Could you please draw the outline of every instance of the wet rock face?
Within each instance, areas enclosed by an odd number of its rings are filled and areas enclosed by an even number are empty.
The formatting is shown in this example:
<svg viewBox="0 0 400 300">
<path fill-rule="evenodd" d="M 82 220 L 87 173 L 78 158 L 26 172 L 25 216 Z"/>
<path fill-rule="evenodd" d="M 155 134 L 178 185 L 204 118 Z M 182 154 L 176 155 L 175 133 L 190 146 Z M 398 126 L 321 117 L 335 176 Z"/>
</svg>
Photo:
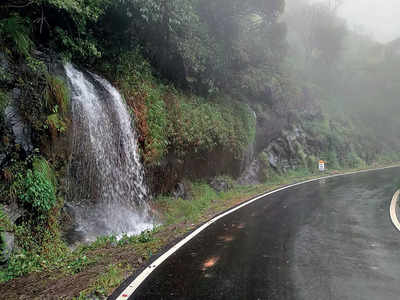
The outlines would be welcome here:
<svg viewBox="0 0 400 300">
<path fill-rule="evenodd" d="M 9 67 L 9 63 L 7 59 L 5 54 L 2 52 L 0 52 L 0 79 L 3 81 L 5 81 L 6 77 L 6 74 Z"/>
<path fill-rule="evenodd" d="M 10 256 L 15 249 L 15 242 L 14 244 L 15 239 L 14 234 L 10 232 L 0 232 L 0 264 L 7 264 L 8 260 L 9 260 Z M 3 211 L 8 218 L 12 224 L 16 224 L 20 218 L 24 215 L 25 211 L 17 206 L 14 202 L 13 204 L 3 206 Z"/>
<path fill-rule="evenodd" d="M 0 53 L 0 83 L 2 86 L 6 86 L 10 84 L 14 79 L 14 75 L 12 70 L 12 66 L 6 56 L 5 53 L 1 52 Z"/>
<path fill-rule="evenodd" d="M 313 152 L 309 145 L 308 137 L 302 128 L 294 126 L 289 130 L 282 130 L 278 137 L 272 140 L 253 160 L 243 173 L 239 179 L 239 183 L 244 184 L 258 184 L 266 181 L 272 172 L 280 174 L 284 174 L 290 170 L 305 166 L 305 160 L 307 155 L 313 153 Z"/>
<path fill-rule="evenodd" d="M 260 184 L 261 183 L 260 172 L 261 167 L 260 162 L 256 157 L 249 165 L 238 180 L 239 184 L 244 185 Z"/>
<path fill-rule="evenodd" d="M 17 88 L 12 91 L 12 100 L 10 104 L 6 107 L 5 112 L 5 122 L 7 127 L 11 129 L 14 137 L 15 144 L 20 145 L 26 153 L 31 153 L 34 147 L 33 146 L 31 138 L 32 131 L 31 129 L 22 118 L 15 105 L 15 101 L 20 97 L 21 91 Z"/>
<path fill-rule="evenodd" d="M 300 166 L 304 163 L 304 158 L 305 152 L 308 152 L 307 137 L 304 131 L 299 127 L 295 127 L 288 131 L 282 131 L 281 136 L 278 138 L 272 141 L 264 151 L 267 155 L 270 166 L 278 173 L 286 173 L 289 169 L 294 169 Z"/>
</svg>

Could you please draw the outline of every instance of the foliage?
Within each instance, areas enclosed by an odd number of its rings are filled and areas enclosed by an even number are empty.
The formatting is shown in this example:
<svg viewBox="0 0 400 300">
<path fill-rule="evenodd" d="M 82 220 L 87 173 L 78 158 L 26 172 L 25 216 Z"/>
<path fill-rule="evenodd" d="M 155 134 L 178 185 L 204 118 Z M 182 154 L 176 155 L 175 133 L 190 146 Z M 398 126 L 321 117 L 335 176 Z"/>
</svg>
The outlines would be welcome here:
<svg viewBox="0 0 400 300">
<path fill-rule="evenodd" d="M 66 84 L 62 79 L 52 75 L 47 74 L 47 82 L 46 97 L 48 109 L 52 112 L 62 114 L 60 115 L 65 116 L 69 110 L 70 101 L 69 90 Z"/>
<path fill-rule="evenodd" d="M 314 173 L 315 172 L 317 168 L 318 160 L 314 155 L 308 155 L 306 161 L 307 169 L 312 173 Z"/>
<path fill-rule="evenodd" d="M 189 201 L 181 199 L 177 199 L 168 197 L 159 197 L 156 201 L 157 204 L 161 206 L 163 211 L 165 215 L 165 224 L 172 224 L 185 221 L 191 222 L 200 216 L 210 205 L 214 200 L 218 198 L 217 193 L 208 185 L 204 183 L 199 182 L 197 183 L 193 183 L 193 193 L 194 197 L 193 201 Z"/>
<path fill-rule="evenodd" d="M 40 218 L 46 218 L 49 211 L 53 208 L 56 203 L 56 191 L 54 185 L 54 176 L 50 167 L 47 162 L 42 158 L 35 158 L 33 162 L 33 170 L 27 170 L 26 174 L 17 174 L 16 180 L 13 184 L 15 188 L 18 199 L 25 205 L 31 208 L 31 209 L 36 216 Z"/>
<path fill-rule="evenodd" d="M 66 130 L 66 125 L 64 121 L 62 120 L 60 120 L 59 115 L 56 113 L 49 115 L 47 119 L 47 126 L 49 127 L 53 137 L 57 136 L 56 135 L 56 133 L 64 133 Z"/>
<path fill-rule="evenodd" d="M 48 113 L 50 113 L 47 117 L 44 127 L 49 129 L 53 141 L 60 134 L 65 133 L 67 129 L 70 122 L 68 116 L 69 115 L 70 99 L 69 91 L 65 82 L 60 78 L 47 74 L 47 85 L 46 89 L 45 98 Z"/>
<path fill-rule="evenodd" d="M 334 151 L 330 151 L 326 154 L 326 158 L 323 154 L 322 159 L 325 160 L 330 170 L 331 169 L 340 169 L 340 163 L 337 157 L 337 155 Z M 350 167 L 352 167 L 351 165 Z"/>
<path fill-rule="evenodd" d="M 302 168 L 307 168 L 307 155 L 304 151 L 303 146 L 298 142 L 296 142 L 295 145 L 296 156 L 298 157 L 299 161 L 299 167 Z"/>
<path fill-rule="evenodd" d="M 271 170 L 268 156 L 265 152 L 261 152 L 258 156 L 258 159 L 260 163 L 261 170 L 260 171 L 261 175 L 260 177 L 262 182 L 266 182 L 271 176 L 272 170 Z"/>
<path fill-rule="evenodd" d="M 175 151 L 182 156 L 189 152 L 194 153 L 205 153 L 210 152 L 216 149 L 222 149 L 227 152 L 233 153 L 237 159 L 241 159 L 249 144 L 253 142 L 255 137 L 255 122 L 254 117 L 246 107 L 239 103 L 232 103 L 228 106 L 226 100 L 221 99 L 220 102 L 214 101 L 206 101 L 200 98 L 195 98 L 191 99 L 182 99 L 175 102 L 171 106 L 169 134 L 171 144 L 174 145 Z"/>
<path fill-rule="evenodd" d="M 117 265 L 109 265 L 104 273 L 99 276 L 95 281 L 89 288 L 90 291 L 104 296 L 108 296 L 112 290 L 119 286 L 124 279 L 125 269 L 121 263 Z"/>
<path fill-rule="evenodd" d="M 9 17 L 4 19 L 0 21 L 0 38 L 4 40 L 11 40 L 19 54 L 26 57 L 30 56 L 30 50 L 33 44 L 29 36 L 30 32 L 29 24 L 28 20 L 23 18 L 17 13 L 12 13 Z"/>
<path fill-rule="evenodd" d="M 95 263 L 95 260 L 91 259 L 89 259 L 86 255 L 82 255 L 77 257 L 66 265 L 67 272 L 72 274 L 76 274 L 79 273 L 85 269 L 89 266 Z"/>
<path fill-rule="evenodd" d="M 347 166 L 351 168 L 364 168 L 366 167 L 366 163 L 353 151 L 352 151 L 347 154 L 345 162 L 346 166 Z"/>
<path fill-rule="evenodd" d="M 157 164 L 169 152 L 173 152 L 182 158 L 189 153 L 201 154 L 218 150 L 225 150 L 233 154 L 236 158 L 240 159 L 251 143 L 255 142 L 256 120 L 248 105 L 235 101 L 228 97 L 219 97 L 205 99 L 201 97 L 191 96 L 178 91 L 172 87 L 159 82 L 153 77 L 150 67 L 143 58 L 138 49 L 123 56 L 114 65 L 105 65 L 101 68 L 112 77 L 117 79 L 117 85 L 121 88 L 127 103 L 134 111 L 137 125 L 140 133 L 140 141 L 143 146 L 145 161 L 150 164 Z"/>
</svg>

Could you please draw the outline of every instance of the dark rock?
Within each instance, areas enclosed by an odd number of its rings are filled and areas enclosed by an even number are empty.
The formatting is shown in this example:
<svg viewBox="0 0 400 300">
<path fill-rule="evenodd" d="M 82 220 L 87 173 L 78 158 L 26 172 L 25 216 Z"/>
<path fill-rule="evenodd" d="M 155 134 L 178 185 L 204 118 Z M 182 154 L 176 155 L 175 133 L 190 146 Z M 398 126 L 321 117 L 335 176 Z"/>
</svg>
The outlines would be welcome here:
<svg viewBox="0 0 400 300">
<path fill-rule="evenodd" d="M 19 208 L 17 204 L 16 203 L 12 203 L 8 205 L 3 205 L 3 211 L 9 219 L 11 223 L 16 223 L 17 220 L 24 215 L 26 211 L 23 209 Z"/>
<path fill-rule="evenodd" d="M 192 186 L 191 182 L 187 180 L 183 180 L 183 181 L 178 183 L 173 193 L 173 195 L 176 199 L 180 198 L 186 200 L 191 200 L 193 197 L 192 190 Z"/>
<path fill-rule="evenodd" d="M 6 69 L 8 69 L 9 65 L 8 59 L 7 59 L 6 55 L 2 52 L 0 52 L 0 67 L 5 70 Z"/>
<path fill-rule="evenodd" d="M 9 260 L 10 256 L 15 249 L 15 238 L 14 233 L 5 231 L 2 236 L 3 241 L 5 245 L 5 247 L 0 255 L 2 259 L 2 263 L 5 264 Z M 19 208 L 16 203 L 13 203 L 9 205 L 3 205 L 3 211 L 8 218 L 11 223 L 14 224 L 25 214 L 25 210 Z"/>
<path fill-rule="evenodd" d="M 215 177 L 210 183 L 210 186 L 215 190 L 218 192 L 225 192 L 233 188 L 233 182 L 231 178 L 224 176 L 217 176 L 219 177 Z"/>
<path fill-rule="evenodd" d="M 238 180 L 238 183 L 242 185 L 248 185 L 259 184 L 261 183 L 259 174 L 260 172 L 260 163 L 258 159 L 254 159 L 248 166 L 244 172 L 242 174 Z"/>
<path fill-rule="evenodd" d="M 4 153 L 0 153 L 0 166 L 2 166 L 6 159 L 7 155 Z"/>
<path fill-rule="evenodd" d="M 267 154 L 268 152 L 268 157 L 270 165 L 276 169 L 278 169 L 279 157 L 272 151 L 268 151 Z"/>
<path fill-rule="evenodd" d="M 174 192 L 173 193 L 174 197 L 176 198 L 180 198 L 184 199 L 185 197 L 185 188 L 183 183 L 178 183 Z"/>
<path fill-rule="evenodd" d="M 20 89 L 15 88 L 12 93 L 12 102 L 6 107 L 5 112 L 5 118 L 6 126 L 12 129 L 13 135 L 14 135 L 15 143 L 19 145 L 23 148 L 26 153 L 31 153 L 34 148 L 31 139 L 31 128 L 28 126 L 19 113 L 17 108 L 13 104 L 18 97 L 20 97 L 21 93 Z"/>
<path fill-rule="evenodd" d="M 293 126 L 292 128 L 286 130 L 282 130 L 279 135 L 272 139 L 264 149 L 260 151 L 258 157 L 254 159 L 242 174 L 239 179 L 239 184 L 257 184 L 266 181 L 270 175 L 271 170 L 272 171 L 279 174 L 283 174 L 302 165 L 305 166 L 306 164 L 307 153 L 312 153 L 316 152 L 315 149 L 310 148 L 307 135 L 301 127 L 297 126 Z"/>
</svg>

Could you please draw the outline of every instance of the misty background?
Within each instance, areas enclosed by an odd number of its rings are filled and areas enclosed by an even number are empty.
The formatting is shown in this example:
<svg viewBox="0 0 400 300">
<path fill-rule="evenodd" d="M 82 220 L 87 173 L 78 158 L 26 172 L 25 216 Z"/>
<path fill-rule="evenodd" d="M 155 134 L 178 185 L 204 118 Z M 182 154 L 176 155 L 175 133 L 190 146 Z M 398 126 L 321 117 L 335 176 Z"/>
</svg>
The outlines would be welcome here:
<svg viewBox="0 0 400 300">
<path fill-rule="evenodd" d="M 294 1 L 288 0 L 287 9 L 283 18 L 288 27 L 289 59 L 289 64 L 297 70 L 293 72 L 299 76 L 298 80 L 310 81 L 323 90 L 324 105 L 330 106 L 326 111 L 339 113 L 351 122 L 351 126 L 355 126 L 366 133 L 370 137 L 398 137 L 398 113 L 400 108 L 399 103 L 399 82 L 398 78 L 400 46 L 399 33 L 400 21 L 397 17 L 400 10 L 400 3 L 396 1 L 365 1 L 361 0 L 353 1 L 340 0 L 322 1 Z"/>
</svg>

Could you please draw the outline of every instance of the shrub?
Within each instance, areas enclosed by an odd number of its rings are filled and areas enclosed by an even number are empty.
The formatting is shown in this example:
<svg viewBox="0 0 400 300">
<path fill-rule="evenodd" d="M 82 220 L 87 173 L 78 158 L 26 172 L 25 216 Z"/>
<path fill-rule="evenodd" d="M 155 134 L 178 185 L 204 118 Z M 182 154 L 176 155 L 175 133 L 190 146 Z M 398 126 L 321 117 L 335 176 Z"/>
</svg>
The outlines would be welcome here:
<svg viewBox="0 0 400 300">
<path fill-rule="evenodd" d="M 14 185 L 19 200 L 24 204 L 31 208 L 32 212 L 40 218 L 45 218 L 48 212 L 53 208 L 56 203 L 56 192 L 54 184 L 55 182 L 55 178 L 50 167 L 47 162 L 47 161 L 41 158 L 36 158 L 33 163 L 33 170 L 27 170 L 26 174 L 22 175 L 21 173 L 17 174 L 17 178 L 13 185 Z"/>
<path fill-rule="evenodd" d="M 260 164 L 261 169 L 260 172 L 260 178 L 262 182 L 266 182 L 269 178 L 271 175 L 271 170 L 268 156 L 265 152 L 261 152 L 258 157 Z"/>
<path fill-rule="evenodd" d="M 328 153 L 322 155 L 322 159 L 325 160 L 329 169 L 338 169 L 340 168 L 340 164 L 336 153 L 333 151 L 326 152 Z"/>
<path fill-rule="evenodd" d="M 128 106 L 134 111 L 137 128 L 140 134 L 139 140 L 144 151 L 143 156 L 148 165 L 158 165 L 168 152 L 173 152 L 182 158 L 189 153 L 205 153 L 217 150 L 224 150 L 231 153 L 238 159 L 242 158 L 249 145 L 254 142 L 256 131 L 256 120 L 248 105 L 238 102 L 226 97 L 222 98 L 206 99 L 199 97 L 190 97 L 177 91 L 171 86 L 166 85 L 156 80 L 148 63 L 142 56 L 139 49 L 126 53 L 114 60 L 115 64 L 104 64 L 101 69 L 111 77 L 116 79 L 117 83 L 123 94 Z"/>
<path fill-rule="evenodd" d="M 0 21 L 0 35 L 3 39 L 12 41 L 19 54 L 28 57 L 30 56 L 29 52 L 33 44 L 29 37 L 30 29 L 28 24 L 28 20 L 23 18 L 18 14 L 14 14 Z"/>
<path fill-rule="evenodd" d="M 296 141 L 295 143 L 295 147 L 296 155 L 300 164 L 300 167 L 307 167 L 307 156 L 305 152 L 304 151 L 303 147 L 300 143 Z"/>
<path fill-rule="evenodd" d="M 307 166 L 308 170 L 309 170 L 313 173 L 317 170 L 318 166 L 318 159 L 313 155 L 309 155 L 306 160 L 307 162 Z"/>
<path fill-rule="evenodd" d="M 67 126 L 66 124 L 60 117 L 57 113 L 56 113 L 48 116 L 46 123 L 46 124 L 50 131 L 53 140 L 55 139 L 58 133 L 64 133 L 66 130 Z"/>
<path fill-rule="evenodd" d="M 351 168 L 362 168 L 366 166 L 366 164 L 354 151 L 350 151 L 352 152 L 349 152 L 345 160 L 346 165 Z"/>
<path fill-rule="evenodd" d="M 223 99 L 213 101 L 200 98 L 193 98 L 177 97 L 171 106 L 169 114 L 169 130 L 168 134 L 170 143 L 174 145 L 174 149 L 178 155 L 183 156 L 189 153 L 206 153 L 218 149 L 232 153 L 237 159 L 241 159 L 247 149 L 249 144 L 253 142 L 255 137 L 255 119 L 247 107 L 235 102 L 229 102 Z"/>
</svg>

